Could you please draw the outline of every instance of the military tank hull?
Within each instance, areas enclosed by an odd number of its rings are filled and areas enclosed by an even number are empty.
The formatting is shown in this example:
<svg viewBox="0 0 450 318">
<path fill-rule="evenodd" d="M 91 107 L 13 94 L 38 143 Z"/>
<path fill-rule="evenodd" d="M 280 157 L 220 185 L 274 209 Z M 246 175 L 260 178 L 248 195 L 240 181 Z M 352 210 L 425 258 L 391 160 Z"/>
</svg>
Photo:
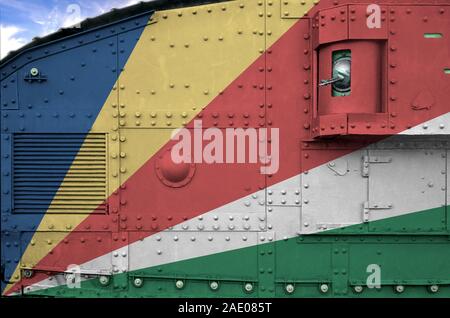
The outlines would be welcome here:
<svg viewBox="0 0 450 318">
<path fill-rule="evenodd" d="M 321 297 L 450 297 L 450 212 L 449 208 L 450 90 L 450 7 L 447 1 L 377 1 L 377 5 L 347 0 L 278 0 L 186 1 L 147 2 L 82 22 L 79 29 L 66 29 L 33 42 L 1 60 L 1 234 L 2 296 L 80 297 Z"/>
</svg>

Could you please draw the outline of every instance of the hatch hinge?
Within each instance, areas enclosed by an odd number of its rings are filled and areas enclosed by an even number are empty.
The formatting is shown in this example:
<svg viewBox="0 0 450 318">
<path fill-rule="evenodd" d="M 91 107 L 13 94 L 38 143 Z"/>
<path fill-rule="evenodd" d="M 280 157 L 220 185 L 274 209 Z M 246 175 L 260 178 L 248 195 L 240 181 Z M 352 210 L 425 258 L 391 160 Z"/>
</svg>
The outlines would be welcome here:
<svg viewBox="0 0 450 318">
<path fill-rule="evenodd" d="M 370 221 L 370 211 L 373 210 L 386 210 L 394 208 L 392 203 L 387 203 L 373 202 L 365 201 L 363 205 L 363 219 L 364 223 L 366 223 Z"/>
<path fill-rule="evenodd" d="M 37 82 L 40 83 L 46 82 L 48 78 L 47 77 L 47 76 L 39 74 L 34 76 L 30 74 L 26 74 L 24 77 L 24 80 L 29 83 Z"/>
<path fill-rule="evenodd" d="M 391 163 L 392 161 L 392 157 L 378 156 L 364 156 L 363 159 L 362 176 L 364 177 L 368 177 L 369 175 L 369 170 L 370 164 L 382 164 Z"/>
</svg>

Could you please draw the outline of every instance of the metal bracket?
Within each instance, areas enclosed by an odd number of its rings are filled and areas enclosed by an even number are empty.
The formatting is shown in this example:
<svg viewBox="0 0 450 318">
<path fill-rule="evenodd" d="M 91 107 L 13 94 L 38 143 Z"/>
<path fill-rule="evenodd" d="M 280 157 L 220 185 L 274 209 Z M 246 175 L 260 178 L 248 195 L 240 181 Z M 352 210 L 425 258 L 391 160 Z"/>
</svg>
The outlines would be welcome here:
<svg viewBox="0 0 450 318">
<path fill-rule="evenodd" d="M 317 223 L 316 225 L 316 229 L 319 230 L 330 230 L 344 228 L 349 227 L 355 225 L 355 223 Z"/>
<path fill-rule="evenodd" d="M 364 223 L 368 223 L 370 220 L 370 211 L 373 210 L 385 210 L 394 208 L 392 203 L 375 203 L 367 201 L 365 201 L 363 207 L 363 219 Z"/>
<path fill-rule="evenodd" d="M 28 74 L 24 76 L 24 80 L 29 83 L 36 82 L 41 83 L 47 81 L 47 76 L 43 75 L 32 76 L 31 74 Z"/>
<path fill-rule="evenodd" d="M 8 284 L 12 284 L 15 283 L 6 279 L 5 270 L 5 264 L 1 264 L 0 273 L 0 278 L 3 283 Z"/>
<path fill-rule="evenodd" d="M 334 172 L 338 176 L 345 176 L 349 171 L 349 165 L 347 160 L 346 159 L 346 164 L 345 171 L 341 172 L 336 168 L 336 166 L 335 162 L 329 163 L 327 165 L 328 168 Z"/>
<path fill-rule="evenodd" d="M 363 159 L 362 176 L 364 177 L 368 177 L 369 175 L 369 168 L 370 164 L 380 164 L 391 163 L 392 161 L 392 157 L 372 156 L 364 156 Z"/>
</svg>

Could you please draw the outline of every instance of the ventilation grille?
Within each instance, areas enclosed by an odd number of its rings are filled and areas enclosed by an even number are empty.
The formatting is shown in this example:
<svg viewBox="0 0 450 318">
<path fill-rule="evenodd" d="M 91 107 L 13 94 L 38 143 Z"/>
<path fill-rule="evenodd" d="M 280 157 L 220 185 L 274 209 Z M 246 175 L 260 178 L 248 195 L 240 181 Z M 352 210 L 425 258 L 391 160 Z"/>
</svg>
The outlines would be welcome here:
<svg viewBox="0 0 450 318">
<path fill-rule="evenodd" d="M 14 213 L 47 213 L 72 214 L 97 213 L 106 213 L 106 206 L 104 202 L 106 197 L 106 134 L 14 134 L 13 155 Z"/>
</svg>

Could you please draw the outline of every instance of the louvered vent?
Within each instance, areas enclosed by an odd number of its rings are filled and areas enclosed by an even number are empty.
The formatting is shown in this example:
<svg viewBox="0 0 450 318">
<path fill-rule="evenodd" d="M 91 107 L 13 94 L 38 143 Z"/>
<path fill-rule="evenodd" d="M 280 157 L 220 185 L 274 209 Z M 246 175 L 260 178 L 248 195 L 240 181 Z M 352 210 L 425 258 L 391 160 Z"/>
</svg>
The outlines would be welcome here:
<svg viewBox="0 0 450 318">
<path fill-rule="evenodd" d="M 15 134 L 14 138 L 13 157 L 14 213 L 39 213 L 80 214 L 93 212 L 98 213 L 106 213 L 106 206 L 104 202 L 106 195 L 106 134 Z"/>
</svg>

